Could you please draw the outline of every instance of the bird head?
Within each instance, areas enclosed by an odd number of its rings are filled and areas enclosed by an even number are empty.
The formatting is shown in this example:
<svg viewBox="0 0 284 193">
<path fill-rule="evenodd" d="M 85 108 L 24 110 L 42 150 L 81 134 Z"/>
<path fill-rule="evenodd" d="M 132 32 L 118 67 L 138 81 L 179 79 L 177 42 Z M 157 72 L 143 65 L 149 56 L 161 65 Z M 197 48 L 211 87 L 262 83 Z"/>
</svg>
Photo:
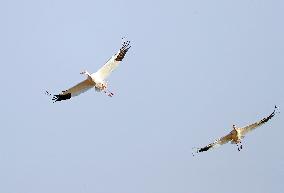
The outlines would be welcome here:
<svg viewBox="0 0 284 193">
<path fill-rule="evenodd" d="M 79 73 L 83 75 L 91 76 L 89 72 L 85 70 Z"/>
<path fill-rule="evenodd" d="M 86 74 L 88 72 L 85 70 L 81 72 L 79 73 L 81 74 Z"/>
</svg>

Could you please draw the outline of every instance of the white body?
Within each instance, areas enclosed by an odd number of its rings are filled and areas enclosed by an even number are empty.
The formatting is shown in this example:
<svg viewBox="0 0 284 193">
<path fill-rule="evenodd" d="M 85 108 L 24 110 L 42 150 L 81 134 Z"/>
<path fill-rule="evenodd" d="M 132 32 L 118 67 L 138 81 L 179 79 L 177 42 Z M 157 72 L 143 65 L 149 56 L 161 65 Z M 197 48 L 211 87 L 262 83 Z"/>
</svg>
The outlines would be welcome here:
<svg viewBox="0 0 284 193">
<path fill-rule="evenodd" d="M 234 124 L 233 126 L 233 130 L 230 133 L 225 136 L 224 136 L 219 139 L 218 139 L 206 146 L 201 148 L 197 148 L 196 154 L 197 153 L 209 150 L 220 146 L 229 142 L 230 142 L 233 144 L 241 144 L 241 141 L 247 133 L 261 126 L 270 120 L 276 114 L 276 110 L 278 109 L 275 105 L 274 111 L 268 116 L 259 121 L 244 127 L 240 128 L 236 128 Z M 239 147 L 238 146 L 238 150 L 242 149 L 242 144 L 239 149 Z"/>
</svg>

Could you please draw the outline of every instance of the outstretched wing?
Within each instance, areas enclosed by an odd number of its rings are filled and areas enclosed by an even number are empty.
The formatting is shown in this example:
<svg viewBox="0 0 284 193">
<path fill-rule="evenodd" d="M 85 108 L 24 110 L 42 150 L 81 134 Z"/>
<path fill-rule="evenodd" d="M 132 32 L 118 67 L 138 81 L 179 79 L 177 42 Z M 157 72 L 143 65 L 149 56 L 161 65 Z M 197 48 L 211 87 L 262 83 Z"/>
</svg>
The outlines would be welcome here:
<svg viewBox="0 0 284 193">
<path fill-rule="evenodd" d="M 123 59 L 125 56 L 127 52 L 130 48 L 130 41 L 124 41 L 122 45 L 122 46 L 118 52 L 114 55 L 95 73 L 94 72 L 94 76 L 98 78 L 100 80 L 105 80 L 110 74 L 113 70 L 117 68 L 119 64 Z"/>
<path fill-rule="evenodd" d="M 70 99 L 72 97 L 77 96 L 82 93 L 85 92 L 91 88 L 94 87 L 94 83 L 91 81 L 87 79 L 83 81 L 72 87 L 65 91 L 61 91 L 63 92 L 57 95 L 53 95 L 52 101 L 53 100 L 55 102 L 59 101 L 66 100 Z"/>
<path fill-rule="evenodd" d="M 274 111 L 268 116 L 259 121 L 252 124 L 244 127 L 240 129 L 240 132 L 242 136 L 243 136 L 249 132 L 261 126 L 267 122 L 272 118 L 275 116 L 276 111 L 278 108 L 279 107 L 275 106 Z"/>
<path fill-rule="evenodd" d="M 207 150 L 212 149 L 227 143 L 232 140 L 232 135 L 230 132 L 228 135 L 224 136 L 219 139 L 216 140 L 212 143 L 206 146 L 201 148 L 197 148 L 196 154 L 197 153 L 199 153 L 205 151 L 209 151 Z"/>
</svg>

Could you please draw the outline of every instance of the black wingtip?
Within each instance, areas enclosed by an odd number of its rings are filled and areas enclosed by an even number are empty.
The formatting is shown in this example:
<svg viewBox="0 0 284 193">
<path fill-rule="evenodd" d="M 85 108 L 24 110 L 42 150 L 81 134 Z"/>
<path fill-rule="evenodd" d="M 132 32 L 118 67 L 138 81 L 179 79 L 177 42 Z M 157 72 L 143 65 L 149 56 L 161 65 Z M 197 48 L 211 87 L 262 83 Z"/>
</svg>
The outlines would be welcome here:
<svg viewBox="0 0 284 193">
<path fill-rule="evenodd" d="M 275 104 L 274 111 L 274 112 L 279 114 L 280 112 L 280 108 L 276 105 Z"/>
<path fill-rule="evenodd" d="M 275 116 L 275 115 L 280 113 L 279 109 L 280 108 L 275 105 L 273 112 L 268 116 L 262 119 L 261 122 L 262 123 L 266 123 L 267 122 Z"/>
<path fill-rule="evenodd" d="M 198 153 L 202 152 L 207 151 L 211 148 L 210 146 L 206 146 L 202 148 L 198 148 L 197 152 L 198 150 Z"/>
<path fill-rule="evenodd" d="M 45 90 L 44 94 L 45 93 L 47 95 L 52 97 L 51 99 L 53 102 L 54 103 L 58 101 L 67 100 L 71 98 L 71 96 L 72 98 L 71 93 L 66 93 L 66 91 L 62 91 L 62 93 L 57 95 L 54 95 L 49 92 L 50 91 Z"/>
<path fill-rule="evenodd" d="M 279 108 L 276 104 L 274 107 L 274 109 L 273 113 L 280 113 Z"/>
<path fill-rule="evenodd" d="M 117 61 L 122 61 L 128 51 L 131 47 L 130 45 L 130 41 L 124 41 L 121 48 L 120 49 L 120 50 L 116 58 L 114 59 Z"/>
<path fill-rule="evenodd" d="M 53 95 L 53 99 L 52 97 L 53 103 L 54 103 L 58 101 L 67 100 L 71 98 L 71 93 L 67 93 L 65 94 Z"/>
</svg>

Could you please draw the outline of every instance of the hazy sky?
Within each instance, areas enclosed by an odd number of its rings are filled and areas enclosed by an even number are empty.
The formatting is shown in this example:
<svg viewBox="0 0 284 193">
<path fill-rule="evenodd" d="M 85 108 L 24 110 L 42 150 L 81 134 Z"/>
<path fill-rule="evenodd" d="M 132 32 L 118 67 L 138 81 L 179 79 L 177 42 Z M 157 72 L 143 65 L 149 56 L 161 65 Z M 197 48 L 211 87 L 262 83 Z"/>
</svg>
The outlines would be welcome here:
<svg viewBox="0 0 284 193">
<path fill-rule="evenodd" d="M 1 95 L 0 160 L 0 193 L 7 193 L 229 193 L 257 193 L 261 192 L 282 193 L 284 189 L 283 113 L 276 116 L 267 124 L 245 137 L 243 150 L 239 153 L 235 145 L 228 144 L 192 158 L 191 148 L 203 146 L 228 133 L 233 125 L 242 126 L 258 120 L 271 113 L 275 104 L 284 109 L 283 71 L 284 55 L 284 2 L 280 0 L 191 0 L 159 1 L 145 0 L 141 1 L 121 0 L 82 1 L 58 0 L 49 1 L 29 0 L 13 0 L 0 2 Z M 44 93 L 46 89 L 54 93 L 66 89 L 86 78 L 79 74 L 82 70 L 94 72 L 120 48 L 123 35 L 130 39 L 132 46 L 121 65 L 109 78 L 110 89 L 116 94 L 111 98 L 91 90 L 71 100 L 53 104 Z"/>
</svg>

